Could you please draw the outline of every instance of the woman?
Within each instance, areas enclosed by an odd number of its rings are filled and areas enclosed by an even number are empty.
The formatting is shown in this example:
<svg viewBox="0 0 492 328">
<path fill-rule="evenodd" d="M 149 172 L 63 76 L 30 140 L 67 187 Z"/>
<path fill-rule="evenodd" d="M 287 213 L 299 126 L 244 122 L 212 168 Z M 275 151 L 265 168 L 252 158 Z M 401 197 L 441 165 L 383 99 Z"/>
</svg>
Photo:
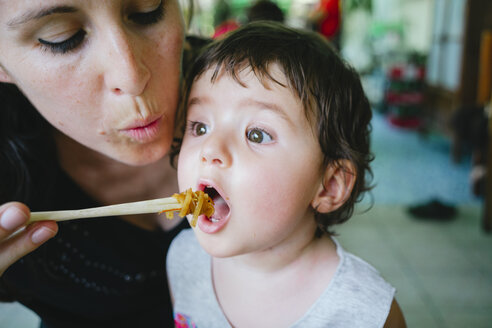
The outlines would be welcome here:
<svg viewBox="0 0 492 328">
<path fill-rule="evenodd" d="M 170 239 L 185 225 L 181 220 L 167 220 L 155 215 L 92 219 L 61 223 L 49 222 L 36 223 L 13 235 L 28 219 L 30 211 L 71 209 L 165 197 L 177 191 L 176 174 L 170 164 L 168 154 L 173 138 L 174 121 L 179 97 L 180 67 L 184 35 L 183 21 L 177 0 L 119 0 L 111 1 L 89 0 L 0 0 L 0 166 L 0 202 L 5 204 L 0 207 L 0 265 L 2 300 L 19 300 L 42 318 L 41 327 L 165 327 L 173 324 L 165 275 L 164 260 Z"/>
</svg>

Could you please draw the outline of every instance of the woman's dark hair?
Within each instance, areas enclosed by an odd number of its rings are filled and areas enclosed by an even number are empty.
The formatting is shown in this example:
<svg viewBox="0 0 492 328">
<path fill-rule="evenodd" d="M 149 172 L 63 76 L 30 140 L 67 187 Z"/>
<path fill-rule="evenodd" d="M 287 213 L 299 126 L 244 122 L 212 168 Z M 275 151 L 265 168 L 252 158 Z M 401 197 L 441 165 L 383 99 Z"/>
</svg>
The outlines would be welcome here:
<svg viewBox="0 0 492 328">
<path fill-rule="evenodd" d="M 44 194 L 43 190 L 51 185 L 50 179 L 56 167 L 56 158 L 51 126 L 38 112 L 16 86 L 12 84 L 0 83 L 0 204 L 9 201 L 20 201 L 31 205 L 34 199 Z"/>
<path fill-rule="evenodd" d="M 370 149 L 370 136 L 372 112 L 368 101 L 363 91 L 358 73 L 340 57 L 328 42 L 315 32 L 290 28 L 278 22 L 255 22 L 246 25 L 232 32 L 225 38 L 209 45 L 198 57 L 188 73 L 185 90 L 185 102 L 188 97 L 192 83 L 206 71 L 210 69 L 214 71 L 212 83 L 222 71 L 234 78 L 239 84 L 243 85 L 238 76 L 243 69 L 251 69 L 261 82 L 266 78 L 282 85 L 271 76 L 269 69 L 271 64 L 278 64 L 283 71 L 288 81 L 288 86 L 302 101 L 306 114 L 316 132 L 324 158 L 324 165 L 341 165 L 340 161 L 346 159 L 352 162 L 355 167 L 356 181 L 350 197 L 339 209 L 329 213 L 316 213 L 316 220 L 320 231 L 330 233 L 330 226 L 341 223 L 349 219 L 353 212 L 355 203 L 361 200 L 364 193 L 371 189 L 370 183 L 372 172 L 369 164 L 373 159 Z"/>
</svg>

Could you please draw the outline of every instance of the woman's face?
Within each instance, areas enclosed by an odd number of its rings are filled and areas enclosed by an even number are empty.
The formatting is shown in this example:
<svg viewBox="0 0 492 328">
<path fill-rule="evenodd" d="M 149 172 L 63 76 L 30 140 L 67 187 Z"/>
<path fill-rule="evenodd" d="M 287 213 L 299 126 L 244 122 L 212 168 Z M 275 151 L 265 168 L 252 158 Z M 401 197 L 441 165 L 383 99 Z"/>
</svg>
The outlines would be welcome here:
<svg viewBox="0 0 492 328">
<path fill-rule="evenodd" d="M 184 36 L 183 20 L 177 0 L 0 0 L 0 81 L 15 83 L 45 118 L 62 133 L 90 148 L 120 161 L 134 165 L 141 165 L 161 159 L 168 151 L 172 140 L 175 115 L 178 103 L 181 56 Z"/>
</svg>

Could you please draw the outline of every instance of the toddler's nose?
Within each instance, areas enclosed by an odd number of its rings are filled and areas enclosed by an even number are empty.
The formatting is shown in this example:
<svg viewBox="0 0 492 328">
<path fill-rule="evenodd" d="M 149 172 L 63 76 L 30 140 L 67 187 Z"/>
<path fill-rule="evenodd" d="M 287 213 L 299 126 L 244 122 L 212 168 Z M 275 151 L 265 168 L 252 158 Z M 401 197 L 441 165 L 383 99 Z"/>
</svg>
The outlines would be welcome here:
<svg viewBox="0 0 492 328">
<path fill-rule="evenodd" d="M 202 164 L 215 165 L 221 167 L 227 167 L 231 165 L 232 161 L 232 157 L 229 151 L 229 145 L 228 141 L 223 138 L 215 137 L 211 135 L 204 144 L 200 156 Z"/>
</svg>

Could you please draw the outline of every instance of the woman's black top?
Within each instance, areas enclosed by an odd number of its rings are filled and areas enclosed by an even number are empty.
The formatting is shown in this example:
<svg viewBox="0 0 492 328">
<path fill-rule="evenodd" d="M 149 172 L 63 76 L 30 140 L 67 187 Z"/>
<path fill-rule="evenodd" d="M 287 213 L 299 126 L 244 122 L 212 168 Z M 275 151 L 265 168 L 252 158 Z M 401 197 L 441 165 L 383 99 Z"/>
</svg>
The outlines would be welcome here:
<svg viewBox="0 0 492 328">
<path fill-rule="evenodd" d="M 38 314 L 47 327 L 97 327 L 173 327 L 172 308 L 170 300 L 165 269 L 165 258 L 170 243 L 179 231 L 188 226 L 186 220 L 170 232 L 144 230 L 115 217 L 77 220 L 59 223 L 59 232 L 54 238 L 10 267 L 2 277 L 3 293 L 9 295 Z M 53 182 L 48 195 L 39 195 L 44 204 L 32 205 L 32 210 L 56 210 L 94 207 L 99 205 L 80 189 L 67 175 L 60 171 Z"/>
</svg>

